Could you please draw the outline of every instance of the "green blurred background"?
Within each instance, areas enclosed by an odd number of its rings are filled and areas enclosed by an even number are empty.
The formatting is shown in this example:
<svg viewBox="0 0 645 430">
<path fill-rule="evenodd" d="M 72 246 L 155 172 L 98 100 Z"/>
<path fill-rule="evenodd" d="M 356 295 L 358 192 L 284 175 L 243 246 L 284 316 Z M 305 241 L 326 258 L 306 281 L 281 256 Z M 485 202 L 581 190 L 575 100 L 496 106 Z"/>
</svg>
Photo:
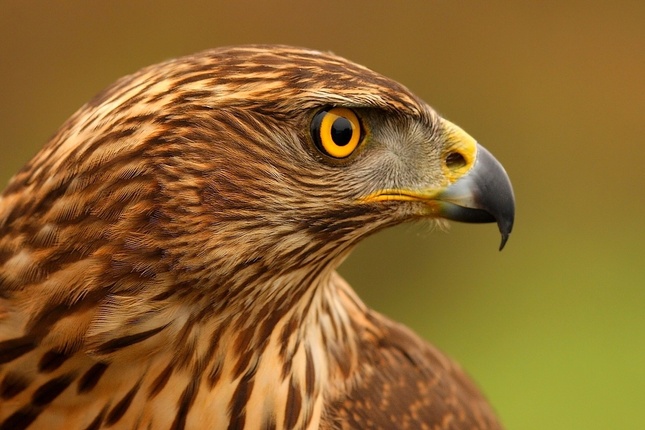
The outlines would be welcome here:
<svg viewBox="0 0 645 430">
<path fill-rule="evenodd" d="M 406 2 L 163 2 L 159 1 L 49 2 L 0 1 L 0 182 L 4 183 L 31 157 L 64 120 L 93 95 L 116 78 L 163 59 L 223 45 L 250 43 L 285 43 L 333 51 L 404 83 L 448 118 L 464 127 L 503 162 L 514 184 L 517 201 L 516 227 L 504 252 L 497 252 L 499 238 L 495 226 L 453 225 L 449 232 L 432 231 L 425 225 L 402 226 L 379 234 L 362 243 L 340 270 L 368 304 L 415 329 L 461 362 L 482 386 L 509 429 L 645 429 L 645 152 L 645 2 L 641 1 L 490 1 L 434 1 Z"/>
</svg>

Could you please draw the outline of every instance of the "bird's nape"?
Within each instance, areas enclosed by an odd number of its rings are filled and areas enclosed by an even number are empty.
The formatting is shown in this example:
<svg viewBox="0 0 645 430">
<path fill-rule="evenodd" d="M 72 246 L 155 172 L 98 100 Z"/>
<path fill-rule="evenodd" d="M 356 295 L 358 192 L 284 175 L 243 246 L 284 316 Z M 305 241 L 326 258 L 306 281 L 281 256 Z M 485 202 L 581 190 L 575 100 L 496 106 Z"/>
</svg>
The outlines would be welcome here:
<svg viewBox="0 0 645 430">
<path fill-rule="evenodd" d="M 291 47 L 267 45 L 216 49 L 150 66 L 117 81 L 76 112 L 9 184 L 0 198 L 0 429 L 203 428 L 345 429 L 363 428 L 501 429 L 493 410 L 459 366 L 409 330 L 366 307 L 334 270 L 361 239 L 387 226 L 420 218 L 445 218 L 469 222 L 498 222 L 504 244 L 514 224 L 514 196 L 502 164 L 465 132 L 443 118 L 403 86 L 364 67 L 332 54 Z"/>
</svg>

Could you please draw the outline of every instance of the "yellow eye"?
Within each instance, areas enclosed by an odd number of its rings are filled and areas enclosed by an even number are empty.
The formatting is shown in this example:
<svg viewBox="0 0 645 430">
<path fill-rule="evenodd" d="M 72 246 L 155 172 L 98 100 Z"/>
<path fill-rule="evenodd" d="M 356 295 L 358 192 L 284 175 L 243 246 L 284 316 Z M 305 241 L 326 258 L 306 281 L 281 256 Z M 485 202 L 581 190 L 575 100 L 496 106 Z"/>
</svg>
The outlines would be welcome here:
<svg viewBox="0 0 645 430">
<path fill-rule="evenodd" d="M 357 116 L 352 110 L 345 108 L 332 108 L 327 110 L 323 110 L 315 115 L 311 124 L 311 131 L 313 140 L 317 148 L 326 155 L 339 159 L 346 158 L 354 152 L 360 142 L 362 133 L 360 121 Z"/>
</svg>

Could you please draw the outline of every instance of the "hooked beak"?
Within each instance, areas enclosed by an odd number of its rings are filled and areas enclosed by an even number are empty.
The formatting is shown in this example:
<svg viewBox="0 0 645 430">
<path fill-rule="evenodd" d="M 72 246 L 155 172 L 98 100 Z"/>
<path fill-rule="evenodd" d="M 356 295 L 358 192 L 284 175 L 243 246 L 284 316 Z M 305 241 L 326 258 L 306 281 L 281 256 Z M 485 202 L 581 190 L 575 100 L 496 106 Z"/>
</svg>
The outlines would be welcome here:
<svg viewBox="0 0 645 430">
<path fill-rule="evenodd" d="M 496 222 L 502 237 L 499 250 L 503 249 L 513 228 L 515 206 L 513 190 L 509 178 L 501 164 L 484 147 L 480 145 L 469 135 L 459 127 L 444 119 L 443 124 L 446 147 L 443 159 L 443 166 L 446 183 L 438 188 L 412 190 L 402 189 L 389 189 L 377 191 L 362 200 L 369 202 L 386 201 L 416 201 L 424 204 L 424 215 L 438 217 L 468 223 L 483 223 Z"/>
<path fill-rule="evenodd" d="M 470 170 L 455 182 L 437 194 L 433 197 L 438 203 L 440 216 L 452 220 L 471 223 L 481 223 L 496 222 L 502 237 L 499 250 L 502 250 L 508 239 L 513 227 L 515 206 L 513 190 L 509 178 L 501 164 L 482 146 L 478 144 L 474 164 Z"/>
</svg>

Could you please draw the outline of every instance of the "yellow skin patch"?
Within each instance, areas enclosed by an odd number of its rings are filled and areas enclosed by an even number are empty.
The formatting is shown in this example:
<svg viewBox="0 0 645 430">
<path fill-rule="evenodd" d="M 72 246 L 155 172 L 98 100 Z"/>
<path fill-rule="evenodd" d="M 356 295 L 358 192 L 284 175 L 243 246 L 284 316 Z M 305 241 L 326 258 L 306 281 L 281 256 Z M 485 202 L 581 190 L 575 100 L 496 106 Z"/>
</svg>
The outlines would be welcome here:
<svg viewBox="0 0 645 430">
<path fill-rule="evenodd" d="M 450 184 L 455 182 L 466 174 L 474 165 L 477 154 L 477 141 L 460 127 L 444 119 L 443 122 L 446 135 L 446 140 L 451 143 L 446 147 L 446 154 L 444 161 L 448 159 L 448 154 L 453 153 L 459 154 L 463 158 L 463 162 L 458 166 L 451 166 L 444 162 L 442 166 L 444 173 Z"/>
</svg>

